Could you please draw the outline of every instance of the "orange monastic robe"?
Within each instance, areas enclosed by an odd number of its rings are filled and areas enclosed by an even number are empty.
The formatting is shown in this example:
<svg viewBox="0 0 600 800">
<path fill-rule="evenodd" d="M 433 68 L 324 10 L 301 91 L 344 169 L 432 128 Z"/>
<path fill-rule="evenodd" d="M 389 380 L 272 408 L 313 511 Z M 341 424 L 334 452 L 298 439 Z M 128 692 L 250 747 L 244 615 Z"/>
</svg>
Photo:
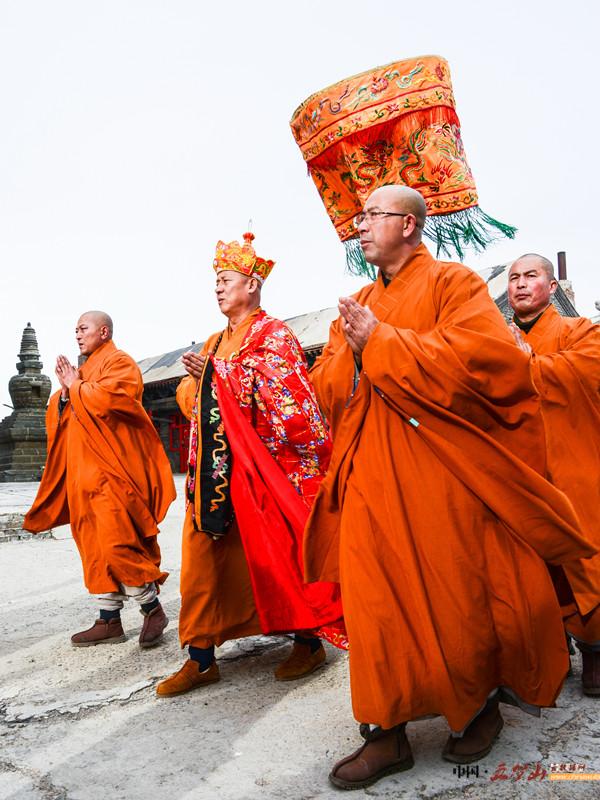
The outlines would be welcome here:
<svg viewBox="0 0 600 800">
<path fill-rule="evenodd" d="M 181 646 L 207 647 L 221 644 L 230 639 L 261 634 L 261 630 L 244 549 L 235 520 L 217 547 L 209 537 L 195 530 L 192 519 L 192 506 L 188 506 L 183 528 L 181 577 L 180 581 L 182 601 L 179 622 L 179 633 Z M 228 359 L 239 350 L 245 336 L 261 309 L 257 309 L 234 330 L 226 329 L 216 352 L 218 358 Z M 183 414 L 190 420 L 193 410 L 197 381 L 189 375 L 181 381 L 177 390 L 177 401 Z M 208 338 L 201 352 L 202 356 L 212 353 L 220 335 L 219 331 Z"/>
<path fill-rule="evenodd" d="M 92 594 L 121 591 L 121 585 L 137 587 L 155 581 L 161 584 L 168 575 L 160 570 L 160 550 L 157 540 L 158 528 L 176 494 L 169 462 L 155 429 L 141 403 L 143 384 L 140 370 L 132 358 L 109 341 L 92 353 L 80 370 L 80 379 L 73 382 L 69 392 L 70 402 L 59 416 L 59 391 L 50 400 L 47 413 L 48 457 L 36 500 L 25 518 L 24 529 L 34 532 L 69 523 L 82 560 L 85 585 Z"/>
<path fill-rule="evenodd" d="M 350 672 L 353 707 L 356 719 L 386 728 L 430 714 L 444 714 L 453 730 L 460 732 L 483 706 L 490 692 L 503 686 L 503 694 L 535 706 L 553 705 L 569 665 L 559 606 L 544 561 L 560 562 L 596 552 L 581 535 L 569 500 L 538 474 L 543 471 L 543 425 L 526 355 L 516 347 L 481 278 L 463 265 L 438 262 L 421 244 L 386 289 L 380 277 L 355 295 L 359 303 L 369 306 L 380 322 L 368 340 L 359 374 L 339 320 L 332 324 L 329 342 L 311 374 L 320 402 L 333 427 L 334 448 L 330 468 L 317 497 L 305 536 L 305 567 L 308 580 L 340 580 L 350 648 Z"/>
<path fill-rule="evenodd" d="M 582 529 L 594 545 L 600 548 L 600 326 L 584 318 L 566 318 L 559 315 L 554 306 L 550 305 L 527 334 L 521 330 L 523 338 L 533 348 L 532 365 L 534 382 L 540 394 L 546 434 L 548 470 L 549 479 L 569 497 L 579 518 Z M 600 554 L 591 559 L 579 560 L 563 567 L 576 602 L 576 609 L 565 602 L 563 612 L 567 616 L 566 627 L 577 638 L 589 644 L 600 644 L 600 611 L 598 594 L 600 590 Z"/>
</svg>

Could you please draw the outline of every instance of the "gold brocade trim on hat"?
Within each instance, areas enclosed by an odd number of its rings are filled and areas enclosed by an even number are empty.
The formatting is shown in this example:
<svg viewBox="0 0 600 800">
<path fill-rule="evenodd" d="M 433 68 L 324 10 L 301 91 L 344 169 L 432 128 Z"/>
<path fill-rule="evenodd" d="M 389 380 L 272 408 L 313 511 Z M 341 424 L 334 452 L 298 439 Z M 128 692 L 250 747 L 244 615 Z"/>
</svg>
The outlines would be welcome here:
<svg viewBox="0 0 600 800">
<path fill-rule="evenodd" d="M 312 95 L 299 106 L 294 113 L 290 124 L 296 141 L 306 161 L 310 161 L 337 141 L 356 132 L 403 116 L 414 111 L 441 106 L 456 110 L 448 65 L 444 58 L 437 56 L 425 56 L 391 63 L 353 76 Z"/>
<path fill-rule="evenodd" d="M 217 244 L 213 267 L 216 273 L 226 270 L 236 271 L 249 277 L 257 277 L 262 283 L 269 275 L 275 263 L 271 260 L 266 260 L 256 255 L 252 242 L 255 237 L 251 232 L 245 232 L 243 236 L 244 244 L 234 241 L 227 243 L 220 240 Z"/>
<path fill-rule="evenodd" d="M 328 215 L 339 237 L 346 246 L 348 268 L 356 274 L 375 275 L 375 270 L 367 265 L 360 247 L 353 221 L 373 191 L 385 185 L 407 186 L 419 192 L 426 202 L 427 216 L 423 233 L 436 243 L 436 252 L 451 255 L 453 250 L 462 259 L 465 245 L 481 250 L 499 236 L 513 237 L 516 229 L 491 217 L 480 208 L 476 185 L 466 157 L 447 61 L 436 54 L 397 61 L 347 78 L 313 94 L 296 109 L 289 123 Z"/>
</svg>

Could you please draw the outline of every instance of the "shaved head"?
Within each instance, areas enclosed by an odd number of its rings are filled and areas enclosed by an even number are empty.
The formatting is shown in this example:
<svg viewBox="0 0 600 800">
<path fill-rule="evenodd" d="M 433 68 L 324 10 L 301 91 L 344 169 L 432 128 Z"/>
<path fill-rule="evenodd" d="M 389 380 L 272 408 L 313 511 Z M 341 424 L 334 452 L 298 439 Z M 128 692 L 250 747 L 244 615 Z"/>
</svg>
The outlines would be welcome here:
<svg viewBox="0 0 600 800">
<path fill-rule="evenodd" d="M 82 313 L 78 321 L 76 327 L 76 339 L 80 350 L 80 354 L 84 356 L 89 356 L 100 347 L 110 341 L 111 341 L 113 333 L 113 323 L 111 317 L 103 311 L 93 310 Z"/>
<path fill-rule="evenodd" d="M 80 321 L 85 319 L 92 322 L 99 327 L 105 326 L 108 328 L 109 338 L 112 338 L 113 332 L 113 322 L 110 316 L 105 312 L 97 310 L 92 310 L 83 313 L 80 318 Z"/>
<path fill-rule="evenodd" d="M 380 205 L 392 208 L 397 211 L 405 211 L 415 216 L 417 222 L 417 226 L 421 231 L 425 223 L 427 211 L 426 203 L 420 192 L 407 186 L 399 185 L 388 185 L 379 188 L 370 195 L 366 205 Z"/>
<path fill-rule="evenodd" d="M 545 272 L 549 280 L 555 279 L 554 268 L 552 262 L 543 256 L 535 253 L 529 253 L 521 256 L 515 261 L 511 267 L 511 271 L 524 263 L 531 263 L 536 262 Z"/>
<path fill-rule="evenodd" d="M 357 215 L 355 223 L 359 234 L 361 247 L 367 262 L 379 267 L 385 279 L 390 280 L 400 269 L 412 252 L 420 245 L 427 212 L 427 207 L 424 199 L 418 191 L 403 185 L 385 185 L 373 191 L 366 201 L 362 213 Z"/>
<path fill-rule="evenodd" d="M 510 267 L 508 278 L 508 296 L 509 302 L 517 318 L 522 322 L 530 322 L 536 319 L 551 303 L 552 297 L 558 286 L 554 273 L 553 265 L 548 259 L 538 254 L 529 253 L 518 258 Z"/>
</svg>

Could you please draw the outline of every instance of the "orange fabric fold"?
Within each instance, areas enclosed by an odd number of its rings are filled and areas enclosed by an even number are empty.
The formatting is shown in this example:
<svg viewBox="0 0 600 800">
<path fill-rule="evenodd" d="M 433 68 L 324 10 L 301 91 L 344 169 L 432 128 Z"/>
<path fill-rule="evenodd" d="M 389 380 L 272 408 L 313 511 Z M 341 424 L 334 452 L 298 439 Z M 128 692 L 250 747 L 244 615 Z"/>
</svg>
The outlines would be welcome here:
<svg viewBox="0 0 600 800">
<path fill-rule="evenodd" d="M 550 305 L 528 333 L 522 332 L 523 338 L 534 349 L 531 361 L 534 382 L 540 394 L 542 414 L 545 425 L 549 479 L 568 496 L 578 516 L 582 530 L 596 548 L 600 548 L 600 327 L 585 318 L 564 318 Z M 600 554 L 588 559 L 579 559 L 562 565 L 580 614 L 587 615 L 595 613 L 597 621 L 594 625 L 596 640 L 600 638 Z M 593 623 L 588 617 L 587 628 Z"/>
<path fill-rule="evenodd" d="M 462 730 L 483 705 L 490 691 L 503 686 L 531 707 L 553 705 L 568 667 L 560 610 L 544 560 L 562 563 L 597 552 L 581 533 L 567 497 L 541 477 L 545 470 L 543 425 L 526 355 L 517 349 L 481 278 L 462 265 L 436 261 L 421 244 L 386 289 L 380 277 L 355 295 L 359 303 L 369 306 L 380 321 L 363 352 L 362 370 L 359 374 L 339 321 L 332 323 L 329 342 L 311 374 L 320 402 L 332 425 L 334 444 L 331 466 L 315 502 L 305 536 L 305 568 L 308 580 L 340 580 L 350 647 L 350 672 L 355 718 L 387 728 L 429 714 L 443 714 L 454 731 Z"/>
<path fill-rule="evenodd" d="M 176 494 L 169 462 L 156 432 L 141 403 L 143 384 L 139 369 L 132 359 L 111 341 L 103 345 L 90 356 L 80 370 L 80 378 L 69 389 L 70 402 L 59 416 L 59 391 L 51 398 L 47 414 L 48 458 L 35 502 L 25 518 L 24 528 L 35 533 L 69 522 L 82 559 L 85 585 L 93 594 L 120 591 L 120 585 L 138 586 L 155 581 L 161 583 L 168 575 L 160 570 L 160 551 L 156 538 L 159 524 Z"/>
</svg>

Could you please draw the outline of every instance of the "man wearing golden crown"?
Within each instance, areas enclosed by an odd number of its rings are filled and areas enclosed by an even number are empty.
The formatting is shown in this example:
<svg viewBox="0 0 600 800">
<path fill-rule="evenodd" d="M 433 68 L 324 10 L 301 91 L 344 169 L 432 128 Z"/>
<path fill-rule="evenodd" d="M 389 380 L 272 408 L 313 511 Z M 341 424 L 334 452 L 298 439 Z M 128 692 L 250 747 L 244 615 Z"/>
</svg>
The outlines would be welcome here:
<svg viewBox="0 0 600 800">
<path fill-rule="evenodd" d="M 345 640 L 338 584 L 330 582 L 304 585 L 301 558 L 303 526 L 330 459 L 331 439 L 309 380 L 302 348 L 290 328 L 261 309 L 261 289 L 275 262 L 258 257 L 252 245 L 253 235 L 246 232 L 243 244 L 218 242 L 214 262 L 217 303 L 228 320 L 226 329 L 210 336 L 199 355 L 189 352 L 181 358 L 189 375 L 178 386 L 177 399 L 183 413 L 191 420 L 189 465 L 186 489 L 188 507 L 184 524 L 179 632 L 182 646 L 189 648 L 189 658 L 179 671 L 157 685 L 158 696 L 174 696 L 220 680 L 214 648 L 231 639 L 266 633 L 296 632 L 292 654 L 274 671 L 277 680 L 292 680 L 309 674 L 325 663 L 325 651 L 316 633 L 343 647 Z"/>
</svg>

